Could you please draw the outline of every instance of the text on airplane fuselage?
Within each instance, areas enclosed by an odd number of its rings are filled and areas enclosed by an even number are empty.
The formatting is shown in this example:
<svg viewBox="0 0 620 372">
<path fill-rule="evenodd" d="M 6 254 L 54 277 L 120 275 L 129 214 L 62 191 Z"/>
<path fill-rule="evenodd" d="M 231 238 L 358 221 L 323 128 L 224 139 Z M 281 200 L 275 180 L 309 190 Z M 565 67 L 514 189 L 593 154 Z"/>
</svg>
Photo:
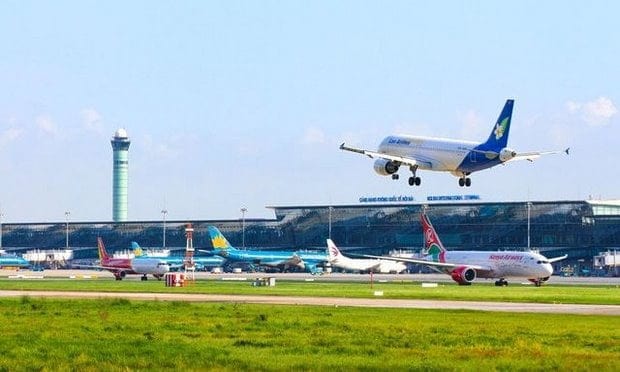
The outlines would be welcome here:
<svg viewBox="0 0 620 372">
<path fill-rule="evenodd" d="M 493 254 L 489 256 L 490 261 L 491 260 L 495 260 L 514 261 L 522 261 L 524 257 L 519 255 L 501 254 Z"/>
<path fill-rule="evenodd" d="M 400 138 L 390 138 L 388 141 L 389 144 L 394 144 L 405 145 L 409 145 L 412 143 L 408 140 L 407 140 Z"/>
</svg>

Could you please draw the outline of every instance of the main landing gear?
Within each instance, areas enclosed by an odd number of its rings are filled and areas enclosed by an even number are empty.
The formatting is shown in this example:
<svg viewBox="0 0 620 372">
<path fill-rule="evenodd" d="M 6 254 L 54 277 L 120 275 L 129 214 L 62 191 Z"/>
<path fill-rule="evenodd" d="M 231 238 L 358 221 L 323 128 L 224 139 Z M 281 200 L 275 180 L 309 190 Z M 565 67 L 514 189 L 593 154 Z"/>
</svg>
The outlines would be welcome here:
<svg viewBox="0 0 620 372">
<path fill-rule="evenodd" d="M 508 286 L 508 282 L 503 278 L 500 279 L 495 282 L 495 286 Z"/>
<path fill-rule="evenodd" d="M 410 167 L 411 173 L 412 171 L 412 175 L 408 180 L 408 184 L 411 186 L 419 186 L 421 183 L 421 178 L 416 176 L 416 173 L 418 166 L 416 165 Z"/>
<path fill-rule="evenodd" d="M 464 187 L 462 186 L 469 187 L 471 186 L 471 179 L 465 175 L 464 175 L 460 178 L 459 179 L 459 186 Z"/>
</svg>

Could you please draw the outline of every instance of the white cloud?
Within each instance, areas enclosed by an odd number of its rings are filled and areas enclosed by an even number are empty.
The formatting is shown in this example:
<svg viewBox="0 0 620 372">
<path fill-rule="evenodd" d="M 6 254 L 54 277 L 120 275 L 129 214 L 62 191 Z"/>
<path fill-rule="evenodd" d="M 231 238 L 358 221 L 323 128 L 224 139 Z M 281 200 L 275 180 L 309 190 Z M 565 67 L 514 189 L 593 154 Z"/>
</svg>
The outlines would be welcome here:
<svg viewBox="0 0 620 372">
<path fill-rule="evenodd" d="M 313 144 L 324 144 L 327 142 L 325 133 L 320 129 L 315 127 L 311 127 L 306 129 L 302 140 L 303 143 L 312 145 Z"/>
<path fill-rule="evenodd" d="M 10 128 L 0 133 L 0 146 L 3 146 L 9 143 L 14 141 L 19 138 L 22 132 L 22 130 L 15 128 Z"/>
<path fill-rule="evenodd" d="M 609 124 L 612 117 L 616 115 L 618 111 L 611 99 L 604 97 L 600 97 L 595 100 L 583 103 L 568 101 L 566 104 L 567 110 L 572 114 L 579 115 L 585 122 L 587 124 L 591 126 L 603 126 Z"/>
<path fill-rule="evenodd" d="M 58 133 L 58 129 L 56 125 L 49 115 L 39 115 L 35 120 L 36 125 L 42 134 L 47 135 L 56 136 Z"/>
<path fill-rule="evenodd" d="M 102 116 L 93 108 L 86 108 L 81 110 L 80 114 L 82 121 L 83 126 L 88 130 L 101 134 L 103 133 L 103 129 Z"/>
</svg>

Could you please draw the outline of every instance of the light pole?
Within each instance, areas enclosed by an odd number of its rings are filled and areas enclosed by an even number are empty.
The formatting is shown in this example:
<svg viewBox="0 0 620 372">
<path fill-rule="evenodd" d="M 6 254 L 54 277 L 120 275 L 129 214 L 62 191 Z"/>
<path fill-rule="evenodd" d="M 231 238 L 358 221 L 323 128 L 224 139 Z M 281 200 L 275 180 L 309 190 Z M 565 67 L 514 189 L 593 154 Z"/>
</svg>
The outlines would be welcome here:
<svg viewBox="0 0 620 372">
<path fill-rule="evenodd" d="M 242 246 L 245 250 L 245 213 L 247 212 L 247 208 L 243 207 L 240 210 L 242 214 Z"/>
<path fill-rule="evenodd" d="M 68 221 L 70 213 L 69 211 L 65 211 L 66 225 L 66 249 L 70 248 L 69 247 L 69 232 Z"/>
<path fill-rule="evenodd" d="M 332 213 L 334 208 L 331 206 L 329 206 L 328 209 L 328 222 L 329 220 L 328 227 L 328 238 L 331 239 L 332 225 Z"/>
<path fill-rule="evenodd" d="M 2 217 L 4 216 L 1 210 L 0 211 L 0 251 L 2 248 Z"/>
<path fill-rule="evenodd" d="M 529 252 L 531 247 L 530 242 L 530 231 L 531 225 L 530 221 L 531 213 L 531 209 L 532 203 L 528 201 L 527 204 L 527 248 Z"/>
<path fill-rule="evenodd" d="M 163 216 L 163 249 L 167 248 L 166 247 L 166 216 L 168 212 L 166 209 L 162 209 L 161 212 Z"/>
</svg>

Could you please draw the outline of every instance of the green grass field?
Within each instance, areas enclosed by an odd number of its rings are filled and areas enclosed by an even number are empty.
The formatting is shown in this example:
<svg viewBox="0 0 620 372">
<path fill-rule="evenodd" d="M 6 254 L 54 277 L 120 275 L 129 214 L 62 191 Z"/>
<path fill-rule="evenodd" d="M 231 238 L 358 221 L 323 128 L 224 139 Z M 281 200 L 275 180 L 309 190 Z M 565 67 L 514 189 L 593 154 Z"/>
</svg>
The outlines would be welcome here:
<svg viewBox="0 0 620 372">
<path fill-rule="evenodd" d="M 490 313 L 485 312 L 327 307 L 277 306 L 112 300 L 91 301 L 23 298 L 0 299 L 0 322 L 2 329 L 0 340 L 0 371 L 63 370 L 87 371 L 154 370 L 438 370 L 581 370 L 620 371 L 620 317 Z"/>
<path fill-rule="evenodd" d="M 422 288 L 420 284 L 410 282 L 374 283 L 372 287 L 367 283 L 334 282 L 320 281 L 310 282 L 288 281 L 278 281 L 275 287 L 252 287 L 250 282 L 233 282 L 209 280 L 200 280 L 185 288 L 166 288 L 162 282 L 152 280 L 145 282 L 134 280 L 116 281 L 111 279 L 87 280 L 70 280 L 66 279 L 24 280 L 0 279 L 0 289 L 39 290 L 113 291 L 138 292 L 170 292 L 228 294 L 256 294 L 339 297 L 373 297 L 375 291 L 383 291 L 383 298 L 439 299 L 452 300 L 494 301 L 587 304 L 607 304 L 620 305 L 620 288 L 612 286 L 547 285 L 540 287 L 516 285 L 505 287 L 496 287 L 492 284 L 480 283 L 470 286 L 459 286 L 452 283 L 442 284 L 435 288 Z"/>
<path fill-rule="evenodd" d="M 391 309 L 166 302 L 146 302 L 122 300 L 66 300 L 36 299 L 27 297 L 0 300 L 0 323 L 3 331 L 0 340 L 0 371 L 27 370 L 292 370 L 468 370 L 477 369 L 500 370 L 620 370 L 620 317 L 541 314 L 518 314 L 466 311 Z M 419 283 L 363 283 L 278 281 L 276 287 L 252 287 L 249 282 L 199 281 L 185 288 L 168 288 L 158 281 L 135 281 L 50 279 L 35 281 L 0 279 L 0 289 L 147 292 L 167 292 L 356 297 L 374 297 L 374 291 L 383 291 L 385 298 L 445 299 L 559 303 L 620 304 L 620 289 L 613 286 L 512 286 L 500 288 L 487 284 L 463 287 L 450 283 L 434 288 L 422 288 Z"/>
</svg>

